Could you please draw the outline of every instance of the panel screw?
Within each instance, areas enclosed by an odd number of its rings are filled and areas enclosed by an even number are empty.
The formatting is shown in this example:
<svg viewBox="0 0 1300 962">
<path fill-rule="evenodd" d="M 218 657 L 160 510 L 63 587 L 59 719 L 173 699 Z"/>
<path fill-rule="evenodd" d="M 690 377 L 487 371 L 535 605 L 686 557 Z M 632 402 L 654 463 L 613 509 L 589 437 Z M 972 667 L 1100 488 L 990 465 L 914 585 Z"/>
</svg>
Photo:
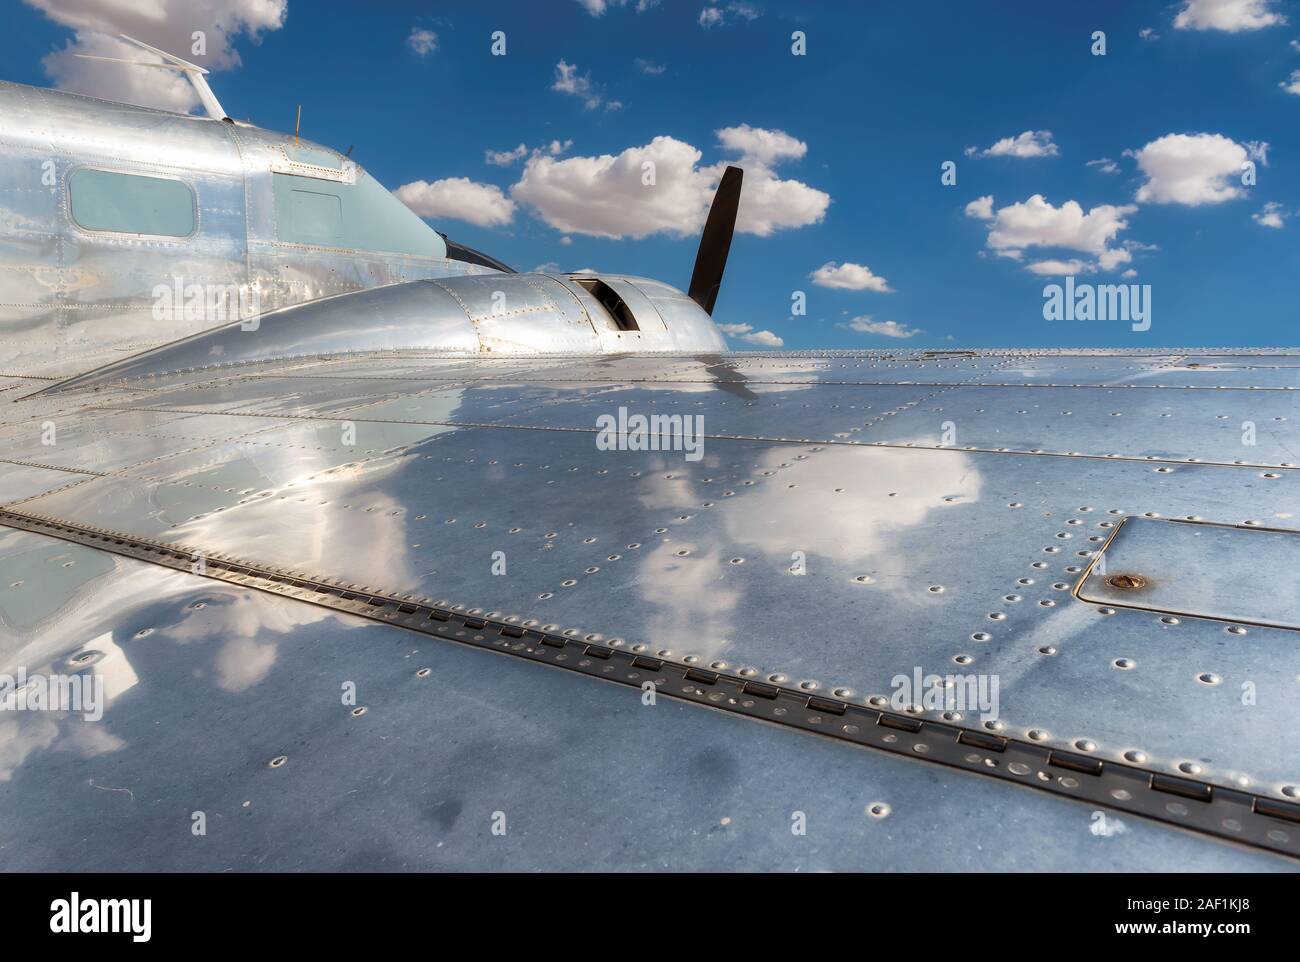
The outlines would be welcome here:
<svg viewBox="0 0 1300 962">
<path fill-rule="evenodd" d="M 1140 575 L 1132 574 L 1116 574 L 1107 579 L 1107 583 L 1111 586 L 1118 589 L 1127 590 L 1139 589 L 1147 586 L 1147 580 Z"/>
</svg>

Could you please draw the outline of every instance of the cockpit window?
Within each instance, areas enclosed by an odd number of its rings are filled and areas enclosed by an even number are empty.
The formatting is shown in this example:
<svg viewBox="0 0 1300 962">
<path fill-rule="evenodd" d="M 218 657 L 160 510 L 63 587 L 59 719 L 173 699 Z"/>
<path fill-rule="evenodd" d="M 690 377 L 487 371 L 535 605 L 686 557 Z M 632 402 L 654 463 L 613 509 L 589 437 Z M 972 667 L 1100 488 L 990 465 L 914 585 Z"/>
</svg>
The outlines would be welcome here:
<svg viewBox="0 0 1300 962">
<path fill-rule="evenodd" d="M 196 199 L 193 189 L 183 181 L 93 168 L 78 168 L 69 175 L 67 182 L 72 219 L 85 230 L 171 237 L 187 237 L 195 232 L 196 220 Z"/>
<path fill-rule="evenodd" d="M 278 239 L 283 242 L 335 247 L 388 253 L 420 255 L 442 258 L 448 256 L 441 236 L 366 172 L 361 172 L 355 184 L 280 173 L 273 174 Z"/>
<path fill-rule="evenodd" d="M 335 152 L 317 145 L 295 144 L 286 144 L 281 146 L 286 156 L 293 162 L 337 170 L 341 169 L 344 158 Z"/>
</svg>

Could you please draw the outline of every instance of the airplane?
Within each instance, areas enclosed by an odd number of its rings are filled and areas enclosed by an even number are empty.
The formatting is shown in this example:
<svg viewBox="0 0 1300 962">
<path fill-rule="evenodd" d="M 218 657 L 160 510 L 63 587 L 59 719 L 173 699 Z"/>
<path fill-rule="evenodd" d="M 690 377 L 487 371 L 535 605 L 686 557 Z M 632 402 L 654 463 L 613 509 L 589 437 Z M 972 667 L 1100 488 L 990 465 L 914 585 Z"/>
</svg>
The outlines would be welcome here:
<svg viewBox="0 0 1300 962">
<path fill-rule="evenodd" d="M 714 315 L 743 189 L 738 167 L 721 176 L 685 292 L 660 280 L 606 273 L 519 273 L 427 226 L 345 153 L 229 118 L 196 65 L 132 40 L 197 87 L 203 117 L 0 82 L 0 463 L 0 852 L 15 871 L 582 870 L 1293 870 L 1300 855 L 1300 731 L 1293 646 L 1300 628 L 1295 439 L 1300 353 L 1293 349 L 729 351 Z"/>
<path fill-rule="evenodd" d="M 18 269 L 4 272 L 2 284 L 12 332 L 0 357 L 14 370 L 33 374 L 87 368 L 216 327 L 220 320 L 243 320 L 306 302 L 418 280 L 446 281 L 406 287 L 404 296 L 431 299 L 422 310 L 450 315 L 447 329 L 415 343 L 397 337 L 394 347 L 434 346 L 448 349 L 613 351 L 722 350 L 726 344 L 708 316 L 721 281 L 739 197 L 741 171 L 725 174 L 713 224 L 705 233 L 689 298 L 667 285 L 618 276 L 518 274 L 495 259 L 440 235 L 348 156 L 318 144 L 230 119 L 204 79 L 204 68 L 124 36 L 163 60 L 155 67 L 176 69 L 193 82 L 207 116 L 179 115 L 14 84 L 0 86 L 0 105 L 11 126 L 1 189 L 10 202 L 9 259 Z M 490 322 L 457 309 L 457 298 L 472 302 L 484 292 L 495 296 Z"/>
</svg>

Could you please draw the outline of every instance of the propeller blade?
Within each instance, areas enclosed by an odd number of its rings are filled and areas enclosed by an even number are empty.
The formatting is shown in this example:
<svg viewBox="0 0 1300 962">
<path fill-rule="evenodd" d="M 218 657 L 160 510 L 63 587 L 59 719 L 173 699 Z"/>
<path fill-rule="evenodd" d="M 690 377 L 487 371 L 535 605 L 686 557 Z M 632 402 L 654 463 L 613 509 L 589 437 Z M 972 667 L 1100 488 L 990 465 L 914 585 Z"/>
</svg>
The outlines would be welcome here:
<svg viewBox="0 0 1300 962">
<path fill-rule="evenodd" d="M 743 169 L 728 165 L 721 179 L 711 205 L 701 239 L 688 292 L 688 296 L 711 315 L 719 292 L 731 244 L 741 193 Z"/>
</svg>

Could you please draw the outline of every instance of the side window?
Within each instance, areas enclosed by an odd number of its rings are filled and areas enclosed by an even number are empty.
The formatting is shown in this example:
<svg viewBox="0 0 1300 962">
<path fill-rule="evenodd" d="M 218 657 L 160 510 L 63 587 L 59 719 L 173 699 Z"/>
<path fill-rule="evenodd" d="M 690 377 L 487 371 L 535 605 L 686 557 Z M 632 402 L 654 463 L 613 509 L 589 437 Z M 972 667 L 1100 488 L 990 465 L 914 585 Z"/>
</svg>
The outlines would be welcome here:
<svg viewBox="0 0 1300 962">
<path fill-rule="evenodd" d="M 334 247 L 364 251 L 446 257 L 446 247 L 441 236 L 368 174 L 362 173 L 356 184 L 346 184 L 292 174 L 276 173 L 272 174 L 278 240 L 282 242 Z"/>
<path fill-rule="evenodd" d="M 178 180 L 89 168 L 78 168 L 67 177 L 71 216 L 77 224 L 87 230 L 174 237 L 187 237 L 195 232 L 195 193 L 188 184 Z"/>
<path fill-rule="evenodd" d="M 340 246 L 343 239 L 342 205 L 340 197 L 330 194 L 295 188 L 289 192 L 287 224 L 281 224 L 281 236 L 284 240 L 286 233 L 294 242 L 327 246 Z"/>
</svg>

